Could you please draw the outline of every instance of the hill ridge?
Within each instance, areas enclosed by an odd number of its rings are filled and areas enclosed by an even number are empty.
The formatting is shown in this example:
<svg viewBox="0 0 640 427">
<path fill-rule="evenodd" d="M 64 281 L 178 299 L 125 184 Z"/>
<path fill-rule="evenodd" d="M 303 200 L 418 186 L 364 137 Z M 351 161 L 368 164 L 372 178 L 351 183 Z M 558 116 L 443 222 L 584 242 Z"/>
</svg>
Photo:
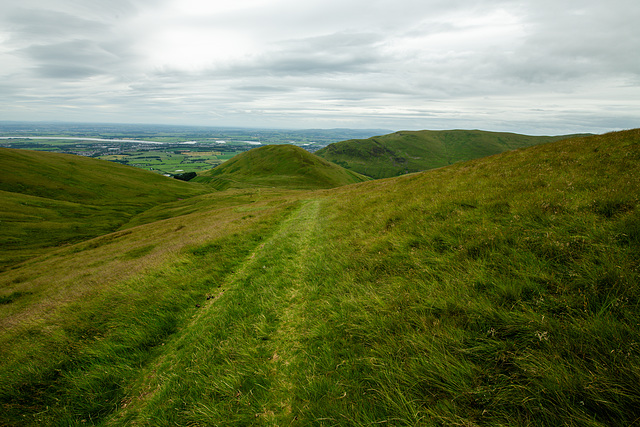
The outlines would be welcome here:
<svg viewBox="0 0 640 427">
<path fill-rule="evenodd" d="M 532 136 L 506 132 L 493 132 L 478 130 L 455 129 L 436 131 L 429 130 L 417 131 L 400 131 L 385 135 L 377 136 L 366 139 L 354 139 L 331 144 L 317 152 L 317 155 L 342 166 L 374 178 L 384 178 L 441 167 L 457 162 L 479 158 L 513 149 L 574 137 L 576 135 L 554 136 Z"/>
</svg>

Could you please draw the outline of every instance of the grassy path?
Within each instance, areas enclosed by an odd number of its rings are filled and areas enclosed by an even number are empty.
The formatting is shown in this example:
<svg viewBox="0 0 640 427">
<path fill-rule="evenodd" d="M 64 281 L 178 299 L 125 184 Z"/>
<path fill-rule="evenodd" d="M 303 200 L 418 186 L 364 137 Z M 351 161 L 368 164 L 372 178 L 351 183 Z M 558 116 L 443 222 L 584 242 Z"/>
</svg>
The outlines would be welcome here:
<svg viewBox="0 0 640 427">
<path fill-rule="evenodd" d="M 212 290 L 212 297 L 196 314 L 190 324 L 165 346 L 165 351 L 156 363 L 145 371 L 130 391 L 120 410 L 111 417 L 107 424 L 116 425 L 123 423 L 198 425 L 288 424 L 296 419 L 304 402 L 295 402 L 293 378 L 310 369 L 306 362 L 303 340 L 306 304 L 314 282 L 306 280 L 320 238 L 319 223 L 320 200 L 311 200 L 305 202 L 284 221 L 273 235 L 256 249 L 234 273 Z"/>
<path fill-rule="evenodd" d="M 295 216 L 285 223 L 283 229 L 269 242 L 274 248 L 267 247 L 267 252 L 272 252 L 286 243 L 292 250 L 275 260 L 285 261 L 280 272 L 273 264 L 271 270 L 275 275 L 268 280 L 283 281 L 283 291 L 278 296 L 278 305 L 281 311 L 277 328 L 270 338 L 268 348 L 274 352 L 269 360 L 271 367 L 272 380 L 270 405 L 265 405 L 265 412 L 260 415 L 268 420 L 275 422 L 287 419 L 295 419 L 296 415 L 292 415 L 294 406 L 293 400 L 295 385 L 292 379 L 296 374 L 308 367 L 304 365 L 306 360 L 301 338 L 305 334 L 302 329 L 305 316 L 305 305 L 308 304 L 309 282 L 305 280 L 309 263 L 318 256 L 315 252 L 320 236 L 318 232 L 320 201 L 314 200 L 306 203 Z"/>
</svg>

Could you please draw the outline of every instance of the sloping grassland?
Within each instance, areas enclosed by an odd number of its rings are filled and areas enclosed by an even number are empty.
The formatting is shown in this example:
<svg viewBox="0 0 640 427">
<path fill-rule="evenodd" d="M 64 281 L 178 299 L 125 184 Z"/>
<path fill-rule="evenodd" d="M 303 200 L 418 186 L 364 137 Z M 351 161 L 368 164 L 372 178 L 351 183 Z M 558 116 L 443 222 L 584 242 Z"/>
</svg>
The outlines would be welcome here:
<svg viewBox="0 0 640 427">
<path fill-rule="evenodd" d="M 219 208 L 213 200 L 172 202 L 169 209 L 182 214 L 74 245 L 0 274 L 2 333 L 0 337 L 0 423 L 11 425 L 310 425 L 629 426 L 640 420 L 640 133 L 639 129 L 536 146 L 417 174 L 318 191 L 273 193 L 269 197 L 255 188 L 228 194 Z M 74 264 L 85 267 L 71 274 Z"/>
<path fill-rule="evenodd" d="M 334 143 L 320 150 L 316 154 L 325 159 L 354 171 L 377 179 L 397 176 L 408 173 L 422 171 L 450 165 L 456 162 L 484 157 L 506 151 L 568 138 L 572 136 L 530 136 L 511 133 L 504 133 L 473 130 L 452 130 L 438 131 L 424 130 L 422 131 L 402 131 L 366 139 L 356 139 Z"/>
<path fill-rule="evenodd" d="M 1 216 L 0 237 L 4 245 L 0 258 L 0 270 L 5 269 L 16 263 L 46 252 L 53 247 L 97 237 L 116 230 L 133 216 L 157 204 L 205 193 L 207 189 L 153 173 L 104 161 L 72 155 L 24 150 L 0 148 L 0 163 L 4 167 L 0 178 Z"/>
</svg>

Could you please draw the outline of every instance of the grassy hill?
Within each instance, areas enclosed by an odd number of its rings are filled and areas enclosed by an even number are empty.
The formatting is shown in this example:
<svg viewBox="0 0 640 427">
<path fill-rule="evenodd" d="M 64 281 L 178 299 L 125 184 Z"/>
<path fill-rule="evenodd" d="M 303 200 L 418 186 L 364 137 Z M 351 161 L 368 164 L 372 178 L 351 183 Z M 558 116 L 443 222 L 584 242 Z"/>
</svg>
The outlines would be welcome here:
<svg viewBox="0 0 640 427">
<path fill-rule="evenodd" d="M 209 184 L 220 190 L 231 188 L 271 187 L 297 189 L 325 189 L 365 181 L 369 178 L 345 169 L 318 157 L 297 146 L 289 145 L 266 145 L 240 154 L 212 170 L 202 173 L 195 181 Z"/>
<path fill-rule="evenodd" d="M 355 139 L 332 144 L 316 152 L 318 156 L 349 169 L 374 178 L 384 178 L 441 167 L 460 161 L 475 159 L 515 149 L 568 138 L 569 136 L 550 137 L 546 136 L 530 136 L 511 133 L 504 133 L 473 130 L 457 130 L 435 131 L 423 130 L 425 131 L 402 131 L 366 139 Z"/>
<path fill-rule="evenodd" d="M 319 191 L 292 192 L 251 189 L 214 193 L 168 204 L 152 213 L 158 220 L 67 247 L 0 274 L 0 425 L 308 425 L 629 426 L 640 417 L 640 129 L 534 146 L 426 172 Z"/>
<path fill-rule="evenodd" d="M 0 162 L 3 166 L 3 172 L 0 177 L 1 219 L 0 238 L 3 242 L 0 261 L 0 269 L 42 253 L 46 248 L 93 238 L 116 230 L 133 216 L 157 204 L 204 193 L 204 187 L 187 183 L 130 167 L 79 156 L 16 149 L 0 148 Z"/>
</svg>

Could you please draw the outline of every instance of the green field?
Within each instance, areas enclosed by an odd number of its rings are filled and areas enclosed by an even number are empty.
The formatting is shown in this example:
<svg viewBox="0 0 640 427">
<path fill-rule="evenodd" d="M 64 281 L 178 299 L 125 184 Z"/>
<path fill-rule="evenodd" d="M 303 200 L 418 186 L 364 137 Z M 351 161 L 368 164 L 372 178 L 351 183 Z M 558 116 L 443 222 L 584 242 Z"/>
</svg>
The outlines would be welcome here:
<svg viewBox="0 0 640 427">
<path fill-rule="evenodd" d="M 191 150 L 186 149 L 176 150 L 170 151 L 159 150 L 149 151 L 137 151 L 108 155 L 97 157 L 103 160 L 112 161 L 159 173 L 172 175 L 187 172 L 200 172 L 214 168 L 229 159 L 243 151 L 216 151 L 215 149 Z"/>
<path fill-rule="evenodd" d="M 108 179 L 78 174 L 78 184 L 59 190 L 57 201 L 80 202 L 85 191 L 89 200 L 140 198 L 139 181 L 154 189 L 152 177 L 177 185 L 162 199 L 131 213 L 114 232 L 56 247 L 0 273 L 0 425 L 261 425 L 588 426 L 633 426 L 640 417 L 640 129 L 536 145 L 425 172 L 319 190 L 252 187 L 215 191 L 205 183 L 185 183 L 137 170 L 131 187 L 109 188 Z M 55 167 L 70 169 L 64 158 L 21 162 L 24 173 L 2 189 L 12 197 L 37 196 L 40 172 Z M 250 179 L 246 166 L 224 174 Z M 94 205 L 97 210 L 114 208 L 116 200 Z M 259 169 L 272 168 L 275 182 L 280 165 L 276 162 Z M 52 191 L 64 184 L 64 179 L 49 184 Z M 103 197 L 92 191 L 104 183 Z M 100 161 L 119 170 L 136 170 Z M 35 185 L 20 187 L 20 177 Z"/>
</svg>

